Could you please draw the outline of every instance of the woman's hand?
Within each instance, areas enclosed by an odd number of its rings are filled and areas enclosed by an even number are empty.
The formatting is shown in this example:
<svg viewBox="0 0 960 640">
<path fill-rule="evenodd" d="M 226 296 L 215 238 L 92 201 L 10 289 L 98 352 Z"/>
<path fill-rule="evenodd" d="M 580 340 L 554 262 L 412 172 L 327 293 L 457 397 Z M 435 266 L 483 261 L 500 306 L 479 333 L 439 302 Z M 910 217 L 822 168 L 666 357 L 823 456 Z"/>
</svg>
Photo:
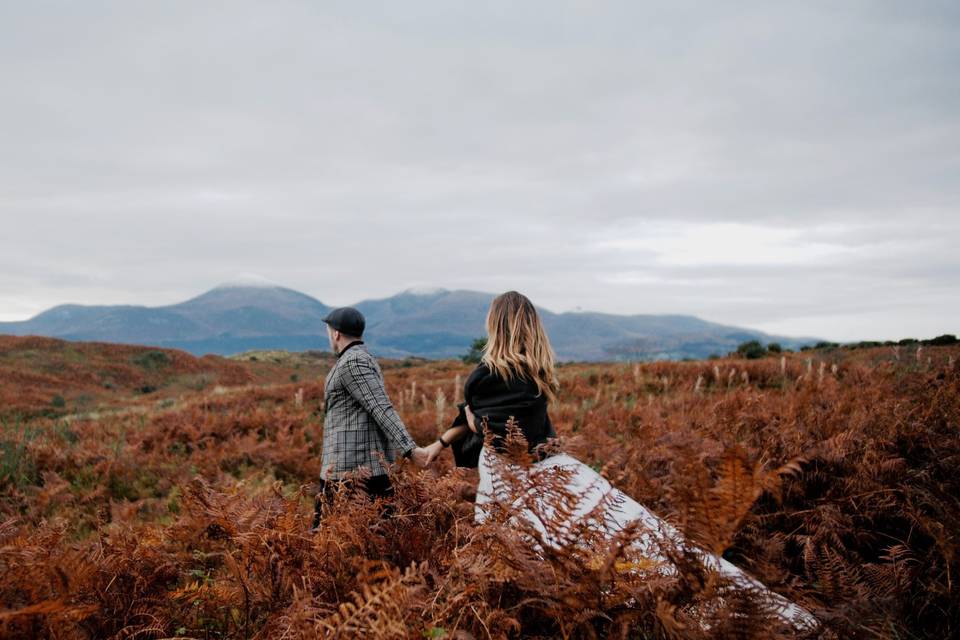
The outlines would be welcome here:
<svg viewBox="0 0 960 640">
<path fill-rule="evenodd" d="M 427 452 L 427 458 L 426 462 L 427 466 L 431 465 L 434 460 L 439 456 L 443 449 L 442 443 L 438 440 L 424 448 Z"/>
<path fill-rule="evenodd" d="M 468 425 L 468 426 L 472 432 L 477 433 L 475 417 L 469 405 L 465 405 L 464 409 Z"/>
</svg>

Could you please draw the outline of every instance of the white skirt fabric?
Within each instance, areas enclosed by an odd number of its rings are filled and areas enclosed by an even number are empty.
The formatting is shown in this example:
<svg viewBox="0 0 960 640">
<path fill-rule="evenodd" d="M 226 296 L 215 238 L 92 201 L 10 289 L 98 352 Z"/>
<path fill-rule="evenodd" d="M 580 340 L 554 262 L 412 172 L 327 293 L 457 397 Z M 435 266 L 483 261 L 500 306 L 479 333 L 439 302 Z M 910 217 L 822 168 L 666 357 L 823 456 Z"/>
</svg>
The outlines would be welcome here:
<svg viewBox="0 0 960 640">
<path fill-rule="evenodd" d="M 675 528 L 612 485 L 591 467 L 566 454 L 558 454 L 532 465 L 529 471 L 515 465 L 509 465 L 512 473 L 523 474 L 542 467 L 558 467 L 570 474 L 565 488 L 579 497 L 577 504 L 568 521 L 580 520 L 589 514 L 611 537 L 629 524 L 639 521 L 641 532 L 633 546 L 647 559 L 664 561 L 661 566 L 671 566 L 662 555 L 657 541 L 665 539 L 696 554 L 704 564 L 739 586 L 764 595 L 771 610 L 782 619 L 798 629 L 812 629 L 819 625 L 816 618 L 804 608 L 769 590 L 761 583 L 728 561 L 689 544 Z M 478 468 L 479 480 L 476 497 L 475 520 L 480 523 L 488 517 L 487 511 L 491 503 L 507 503 L 510 499 L 496 477 L 495 453 L 485 446 L 481 452 Z M 542 518 L 550 518 L 553 525 L 561 524 L 556 530 L 564 530 L 570 523 L 557 523 L 549 496 L 539 494 L 536 485 L 528 485 L 538 505 L 539 517 L 524 508 L 520 513 L 550 543 L 551 536 L 543 525 Z M 602 519 L 595 518 L 595 510 L 605 500 L 602 512 Z M 518 497 L 513 500 L 515 506 L 523 499 Z M 499 464 L 509 464 L 500 459 Z"/>
</svg>

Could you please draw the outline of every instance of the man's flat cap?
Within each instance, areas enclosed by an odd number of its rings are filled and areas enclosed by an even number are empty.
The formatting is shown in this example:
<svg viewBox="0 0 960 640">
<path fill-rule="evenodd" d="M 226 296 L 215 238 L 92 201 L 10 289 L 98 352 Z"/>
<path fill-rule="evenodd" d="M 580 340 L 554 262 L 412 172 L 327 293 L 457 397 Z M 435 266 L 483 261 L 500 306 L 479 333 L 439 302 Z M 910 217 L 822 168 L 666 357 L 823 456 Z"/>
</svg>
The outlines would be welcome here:
<svg viewBox="0 0 960 640">
<path fill-rule="evenodd" d="M 361 312 L 352 307 L 343 307 L 341 308 L 333 309 L 323 320 L 326 324 L 348 336 L 358 337 L 362 336 L 365 326 L 365 319 Z"/>
</svg>

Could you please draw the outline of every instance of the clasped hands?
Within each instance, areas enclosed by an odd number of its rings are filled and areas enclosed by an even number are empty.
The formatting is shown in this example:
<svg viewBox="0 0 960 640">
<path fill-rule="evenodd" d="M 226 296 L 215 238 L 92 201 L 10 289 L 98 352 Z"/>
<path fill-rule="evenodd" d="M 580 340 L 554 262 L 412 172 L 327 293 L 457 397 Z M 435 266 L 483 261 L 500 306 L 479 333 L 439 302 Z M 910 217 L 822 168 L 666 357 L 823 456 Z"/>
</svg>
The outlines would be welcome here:
<svg viewBox="0 0 960 640">
<path fill-rule="evenodd" d="M 427 469 L 440 454 L 444 447 L 442 443 L 438 440 L 425 447 L 416 447 L 411 454 L 411 458 L 416 465 L 422 469 Z M 467 404 L 464 408 L 469 429 L 475 433 L 477 433 L 474 414 Z"/>
</svg>

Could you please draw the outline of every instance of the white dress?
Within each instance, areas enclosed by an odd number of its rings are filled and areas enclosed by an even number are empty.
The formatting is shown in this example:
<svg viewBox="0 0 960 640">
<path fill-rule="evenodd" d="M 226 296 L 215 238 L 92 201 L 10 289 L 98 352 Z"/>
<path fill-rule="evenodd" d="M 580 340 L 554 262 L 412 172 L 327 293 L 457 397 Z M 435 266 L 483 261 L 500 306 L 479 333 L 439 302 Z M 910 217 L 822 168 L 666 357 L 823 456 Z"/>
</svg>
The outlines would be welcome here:
<svg viewBox="0 0 960 640">
<path fill-rule="evenodd" d="M 567 490 L 578 496 L 578 500 L 568 522 L 554 529 L 562 530 L 573 521 L 582 521 L 586 517 L 611 536 L 632 522 L 639 521 L 643 532 L 632 545 L 645 559 L 659 561 L 658 565 L 669 571 L 672 566 L 663 556 L 657 541 L 665 539 L 696 554 L 703 563 L 738 585 L 764 595 L 772 612 L 798 629 L 812 629 L 818 625 L 816 618 L 804 608 L 771 591 L 755 579 L 728 561 L 687 543 L 676 529 L 612 485 L 589 466 L 566 454 L 554 455 L 525 469 L 497 458 L 497 454 L 486 447 L 482 448 L 478 466 L 479 478 L 475 510 L 475 521 L 480 522 L 487 518 L 489 505 L 496 502 L 505 503 L 510 499 L 497 479 L 497 464 L 508 465 L 513 473 L 519 473 L 523 479 L 538 475 L 542 478 L 552 472 L 548 467 L 558 468 L 570 475 L 565 484 Z M 521 515 L 533 525 L 548 542 L 555 542 L 542 523 L 542 519 L 550 519 L 554 525 L 558 524 L 550 495 L 545 493 L 541 483 L 532 482 L 526 485 L 526 489 L 534 499 L 539 514 L 535 515 L 528 509 L 521 510 Z M 514 498 L 515 506 L 522 498 Z M 598 510 L 603 514 L 597 517 Z"/>
</svg>

